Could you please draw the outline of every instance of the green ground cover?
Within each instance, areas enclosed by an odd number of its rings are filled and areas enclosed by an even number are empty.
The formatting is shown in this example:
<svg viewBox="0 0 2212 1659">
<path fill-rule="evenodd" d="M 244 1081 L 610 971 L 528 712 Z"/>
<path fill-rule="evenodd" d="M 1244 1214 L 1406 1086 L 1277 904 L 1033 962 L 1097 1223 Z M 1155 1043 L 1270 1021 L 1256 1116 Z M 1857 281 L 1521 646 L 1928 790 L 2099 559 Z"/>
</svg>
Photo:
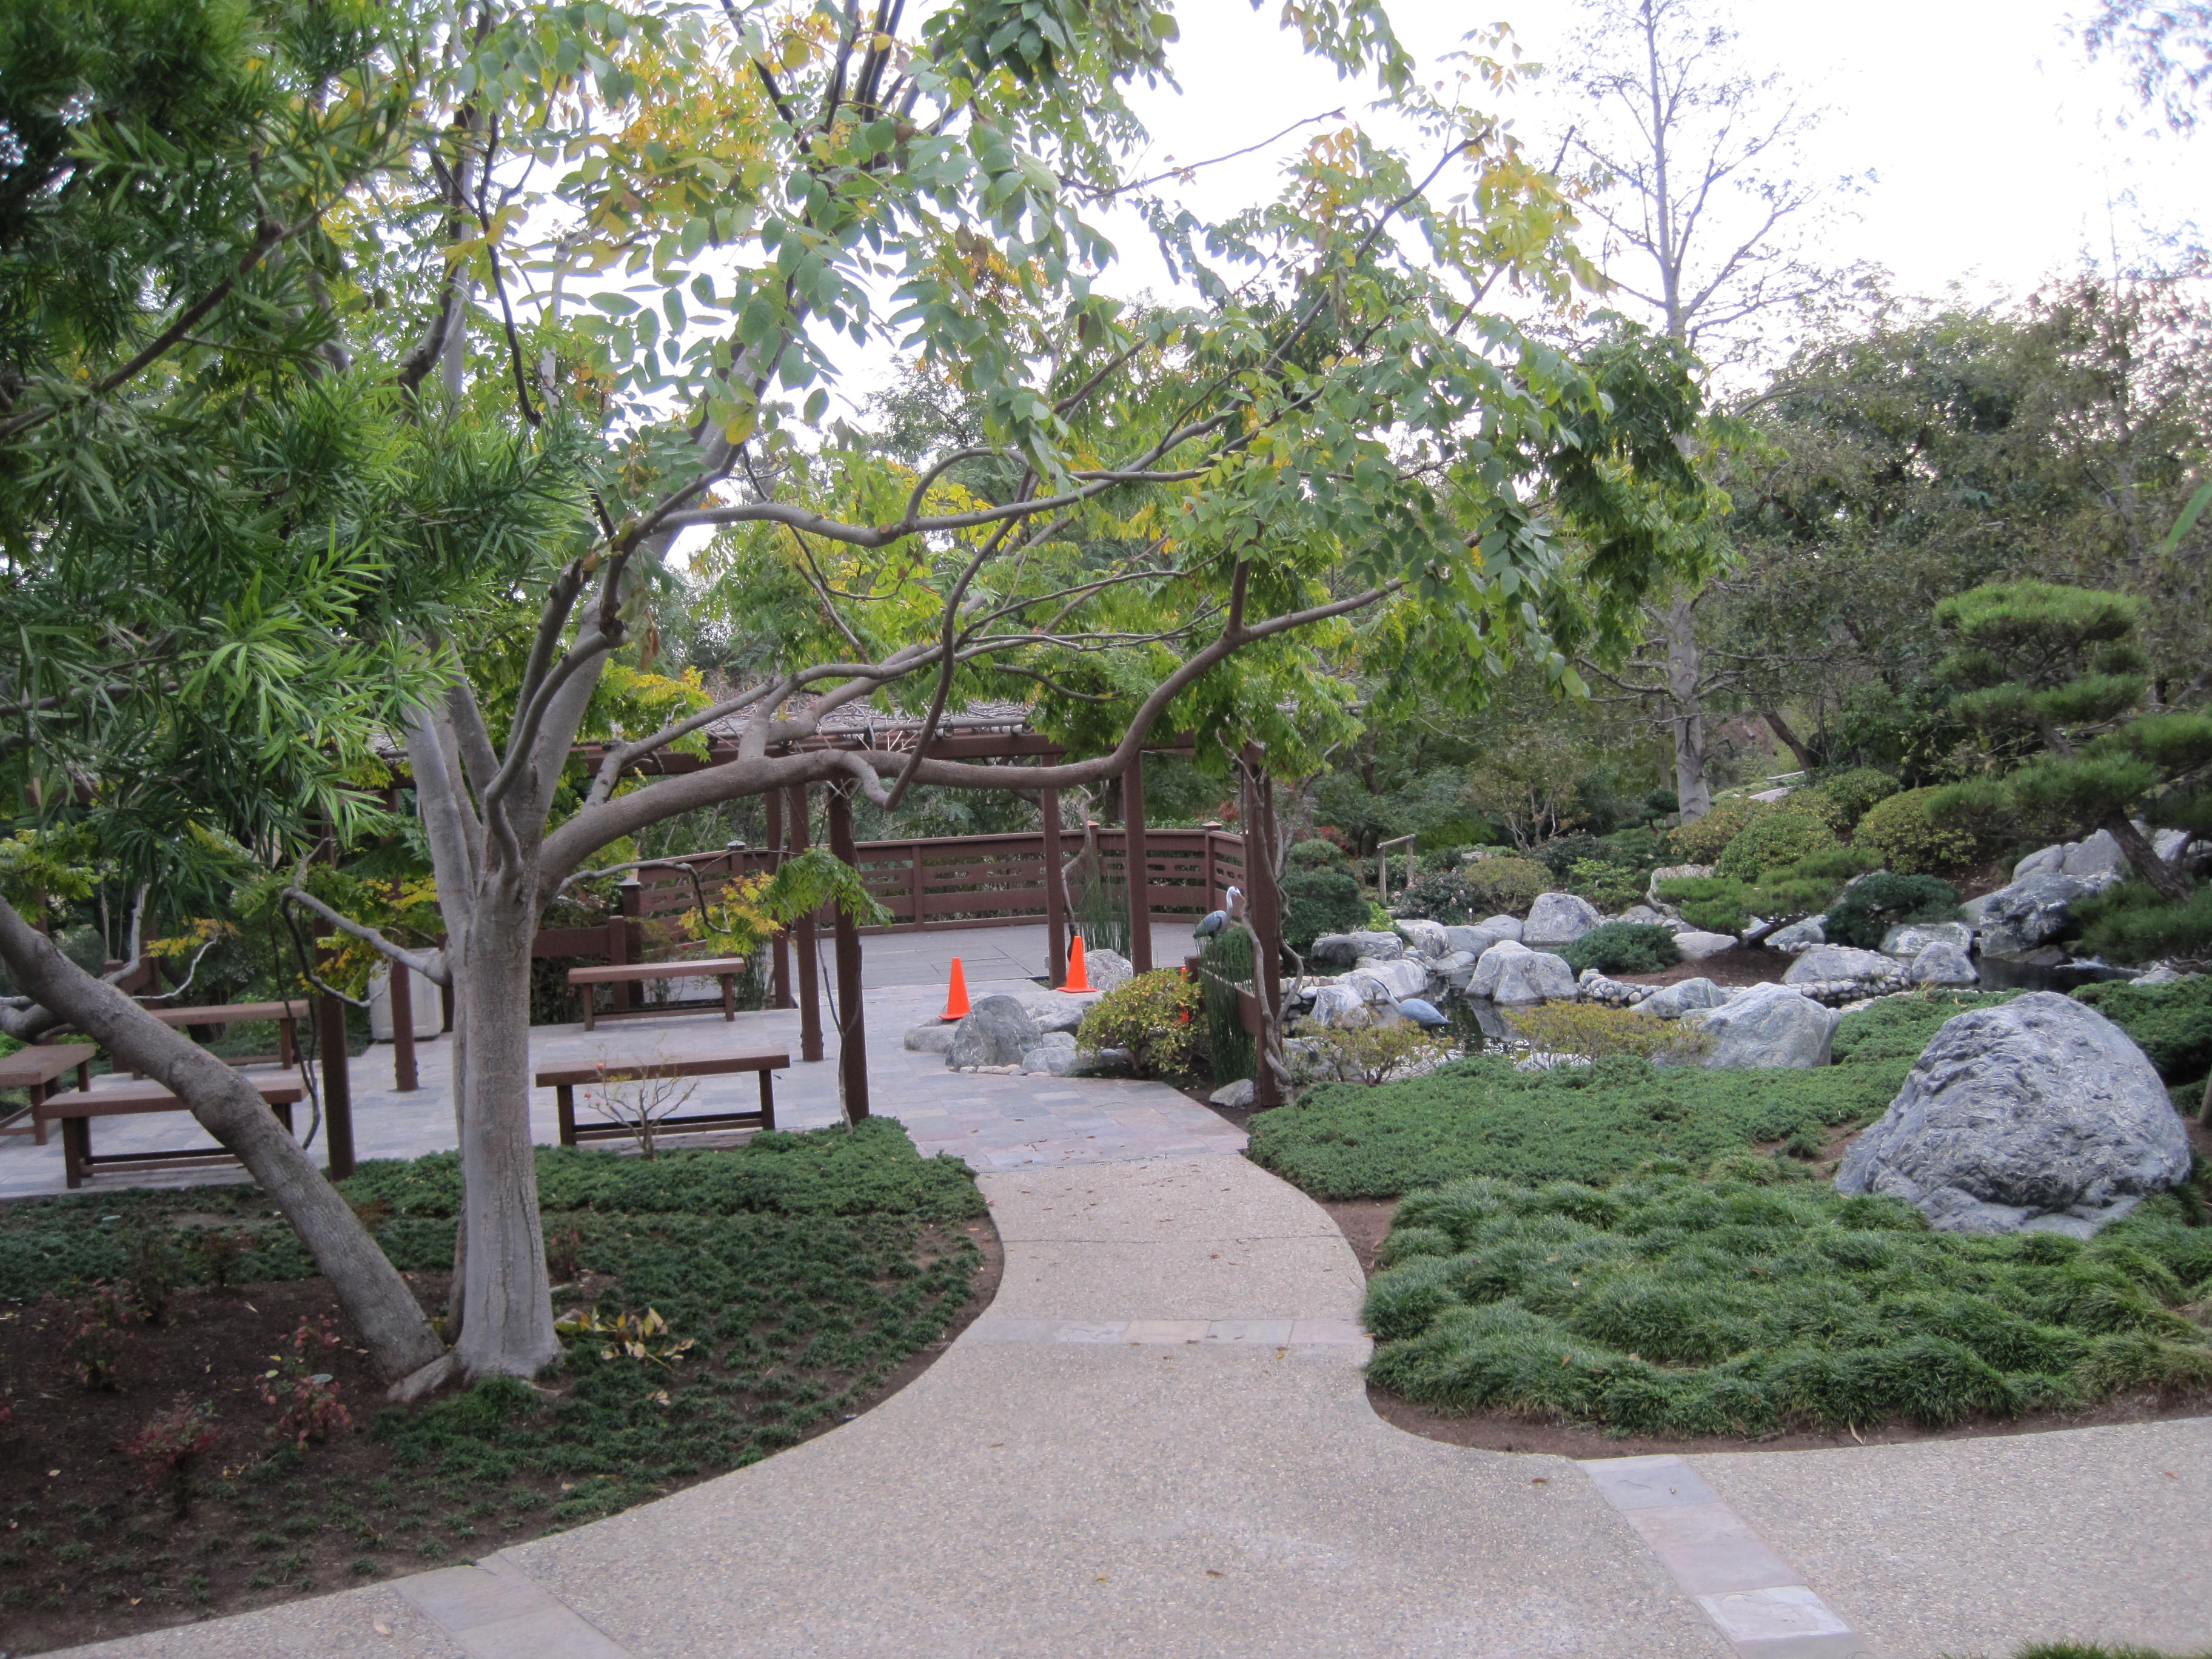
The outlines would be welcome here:
<svg viewBox="0 0 2212 1659">
<path fill-rule="evenodd" d="M 1844 1018 L 1834 1042 L 1837 1065 L 1813 1071 L 1707 1071 L 1616 1056 L 1588 1066 L 1520 1075 L 1508 1060 L 1484 1055 L 1453 1063 L 1422 1078 L 1370 1088 L 1356 1084 L 1327 1085 L 1307 1092 L 1296 1105 L 1261 1115 L 1252 1124 L 1249 1157 L 1311 1194 L 1325 1199 L 1387 1198 L 1473 1175 L 1533 1184 L 1554 1179 L 1599 1183 L 1625 1175 L 1654 1156 L 1674 1156 L 1700 1170 L 1715 1158 L 1759 1144 L 1786 1143 L 1802 1156 L 1814 1156 L 1836 1128 L 1869 1121 L 1887 1107 L 1919 1052 L 1943 1020 L 1963 1010 L 2006 1000 L 2010 994 L 1931 994 L 1891 998 Z"/>
<path fill-rule="evenodd" d="M 1931 1233 L 1911 1208 L 1892 1200 L 1844 1197 L 1788 1160 L 1738 1155 L 1699 1180 L 1670 1160 L 1610 1187 L 1467 1179 L 1407 1198 L 1369 1291 L 1364 1318 L 1381 1342 L 1369 1375 L 1406 1398 L 1449 1412 L 1503 1407 L 1652 1436 L 1753 1435 L 1790 1426 L 1837 1428 L 1899 1419 L 1932 1426 L 2046 1407 L 2078 1408 L 2119 1389 L 2198 1389 L 2212 1384 L 2212 1335 L 2194 1314 L 2212 1285 L 2212 1232 L 2195 1191 L 2157 1196 L 2086 1243 L 2047 1233 L 1978 1239 Z"/>
<path fill-rule="evenodd" d="M 534 1385 L 500 1380 L 410 1409 L 385 1406 L 356 1350 L 312 1348 L 353 1425 L 301 1444 L 273 1433 L 257 1378 L 306 1308 L 331 1303 L 291 1231 L 252 1186 L 132 1190 L 18 1200 L 0 1209 L 1 1316 L 12 1437 L 70 1468 L 70 1490 L 18 1494 L 0 1537 L 0 1610 L 50 1611 L 126 1601 L 228 1611 L 284 1591 L 402 1571 L 611 1513 L 690 1480 L 757 1461 L 848 1412 L 944 1332 L 969 1297 L 982 1257 L 971 1230 L 987 1207 L 963 1165 L 921 1157 L 896 1122 L 876 1118 L 847 1131 L 761 1134 L 738 1149 L 667 1152 L 652 1162 L 607 1151 L 539 1149 L 544 1232 L 567 1332 L 564 1363 Z M 452 1155 L 364 1164 L 342 1188 L 404 1272 L 427 1277 L 450 1268 L 459 1182 Z M 182 1387 L 214 1414 L 221 1439 L 204 1457 L 189 1519 L 178 1518 L 111 1449 Z M 74 1329 L 107 1308 L 121 1361 L 97 1391 L 70 1372 Z M 205 1332 L 236 1329 L 200 1376 Z M 666 1328 L 641 1329 L 649 1310 Z"/>
</svg>

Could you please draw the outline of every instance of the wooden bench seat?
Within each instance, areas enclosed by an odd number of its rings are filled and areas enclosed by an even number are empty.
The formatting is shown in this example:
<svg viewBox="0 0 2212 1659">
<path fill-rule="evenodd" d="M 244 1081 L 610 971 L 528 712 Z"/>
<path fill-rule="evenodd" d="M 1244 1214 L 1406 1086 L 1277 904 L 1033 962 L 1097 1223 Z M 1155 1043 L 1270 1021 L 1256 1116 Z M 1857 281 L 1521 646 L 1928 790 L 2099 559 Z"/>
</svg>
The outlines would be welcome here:
<svg viewBox="0 0 2212 1659">
<path fill-rule="evenodd" d="M 272 1022 L 277 1025 L 279 1042 L 277 1064 L 289 1068 L 294 1064 L 297 1044 L 297 1023 L 307 1016 L 306 1002 L 288 1000 L 182 1007 L 149 1008 L 146 1011 L 162 1023 L 173 1028 L 198 1024 L 226 1025 L 237 1023 Z"/>
<path fill-rule="evenodd" d="M 584 1030 L 592 1030 L 599 1018 L 640 1018 L 687 1012 L 702 1012 L 713 1005 L 659 1006 L 598 1015 L 594 1008 L 593 988 L 600 984 L 640 982 L 679 978 L 713 977 L 720 981 L 722 1012 L 726 1021 L 735 1021 L 735 979 L 749 967 L 746 957 L 734 957 L 653 963 L 620 963 L 574 969 L 568 971 L 568 982 L 578 990 Z"/>
<path fill-rule="evenodd" d="M 29 1046 L 0 1059 L 0 1089 L 23 1088 L 28 1092 L 29 1104 L 0 1121 L 0 1133 L 32 1134 L 37 1146 L 47 1145 L 46 1120 L 38 1115 L 38 1108 L 47 1097 L 48 1085 L 66 1071 L 76 1070 L 80 1091 L 91 1089 L 89 1062 L 99 1051 L 94 1043 L 55 1043 Z M 15 1120 L 28 1113 L 31 1121 L 19 1124 Z"/>
<path fill-rule="evenodd" d="M 641 1060 L 612 1060 L 600 1063 L 548 1067 L 535 1073 L 537 1086 L 556 1088 L 561 1145 L 573 1146 L 584 1140 L 632 1139 L 635 1132 L 617 1121 L 578 1125 L 574 1108 L 574 1089 L 657 1078 L 691 1078 L 758 1073 L 760 1104 L 757 1111 L 696 1114 L 659 1120 L 656 1133 L 687 1133 L 738 1128 L 772 1129 L 775 1127 L 771 1073 L 790 1066 L 788 1053 L 763 1051 L 706 1055 L 690 1059 Z"/>
<path fill-rule="evenodd" d="M 75 1189 L 94 1168 L 118 1165 L 161 1165 L 234 1161 L 234 1155 L 222 1147 L 99 1155 L 91 1151 L 90 1122 L 93 1118 L 190 1110 L 179 1097 L 158 1085 L 141 1083 L 97 1091 L 81 1090 L 48 1097 L 33 1109 L 41 1120 L 61 1121 L 66 1184 Z M 293 1128 L 291 1107 L 304 1097 L 304 1089 L 295 1079 L 252 1079 L 256 1089 L 289 1132 Z"/>
</svg>

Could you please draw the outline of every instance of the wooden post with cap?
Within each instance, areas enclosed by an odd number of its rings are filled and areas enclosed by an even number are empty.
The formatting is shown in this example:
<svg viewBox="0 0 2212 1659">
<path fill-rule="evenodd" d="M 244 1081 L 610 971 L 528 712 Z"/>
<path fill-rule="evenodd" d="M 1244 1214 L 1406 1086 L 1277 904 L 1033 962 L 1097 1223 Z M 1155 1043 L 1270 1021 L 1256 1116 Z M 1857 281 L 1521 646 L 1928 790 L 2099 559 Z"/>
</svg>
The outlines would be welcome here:
<svg viewBox="0 0 2212 1659">
<path fill-rule="evenodd" d="M 836 1014 L 840 1036 L 839 1080 L 848 1118 L 854 1123 L 870 1115 L 862 985 L 863 971 L 862 949 L 855 921 L 842 906 L 833 907 L 833 930 L 837 983 Z M 831 852 L 837 859 L 858 871 L 848 786 L 833 784 L 829 792 L 826 813 Z"/>
</svg>

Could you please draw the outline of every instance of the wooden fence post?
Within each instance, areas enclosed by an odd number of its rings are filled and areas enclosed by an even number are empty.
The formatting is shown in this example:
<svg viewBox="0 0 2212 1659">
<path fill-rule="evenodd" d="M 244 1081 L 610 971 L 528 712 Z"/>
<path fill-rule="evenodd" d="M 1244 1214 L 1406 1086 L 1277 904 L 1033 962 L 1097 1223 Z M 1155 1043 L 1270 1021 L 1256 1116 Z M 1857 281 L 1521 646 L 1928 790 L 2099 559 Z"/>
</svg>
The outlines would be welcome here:
<svg viewBox="0 0 2212 1659">
<path fill-rule="evenodd" d="M 1065 983 L 1066 975 L 1067 936 L 1066 899 L 1061 883 L 1061 857 L 1059 791 L 1049 788 L 1039 792 L 1042 830 L 1042 853 L 1048 942 L 1048 975 L 1054 987 Z"/>
<path fill-rule="evenodd" d="M 1271 783 L 1265 770 L 1265 746 L 1249 743 L 1244 748 L 1244 869 L 1247 901 L 1259 942 L 1255 961 L 1254 988 L 1267 1019 L 1279 1033 L 1281 960 L 1280 913 L 1273 859 L 1274 824 Z M 1255 1109 L 1281 1105 L 1280 1082 L 1268 1060 L 1268 1035 L 1263 1029 L 1253 1099 Z"/>
<path fill-rule="evenodd" d="M 355 1172 L 356 1160 L 350 1108 L 349 1060 L 346 1004 L 334 994 L 321 993 L 316 994 L 315 1022 L 319 1037 L 325 1141 L 328 1176 L 334 1181 L 347 1178 Z M 334 866 L 337 860 L 334 830 L 326 825 L 321 846 L 323 861 Z M 337 952 L 325 951 L 320 965 L 326 971 Z"/>
<path fill-rule="evenodd" d="M 789 930 L 778 930 L 773 936 L 771 949 L 771 1006 L 781 1010 L 793 1007 Z M 764 798 L 768 865 L 771 875 L 780 867 L 785 851 L 783 790 L 772 788 Z"/>
<path fill-rule="evenodd" d="M 1130 959 L 1134 973 L 1151 972 L 1153 967 L 1150 916 L 1148 857 L 1142 770 L 1141 750 L 1131 758 L 1123 780 L 1125 866 L 1130 928 Z"/>
<path fill-rule="evenodd" d="M 870 1115 L 864 1010 L 862 997 L 862 951 L 855 922 L 842 906 L 832 913 L 838 990 L 836 1014 L 840 1032 L 839 1081 L 848 1117 L 854 1123 Z M 845 786 L 832 786 L 826 805 L 829 833 L 832 854 L 857 870 L 858 860 L 853 836 L 849 795 Z"/>
<path fill-rule="evenodd" d="M 792 930 L 801 1022 L 801 1060 L 819 1062 L 823 1057 L 817 963 L 817 917 L 811 914 L 799 918 Z M 788 845 L 794 856 L 809 849 L 809 787 L 804 783 L 787 787 Z"/>
</svg>

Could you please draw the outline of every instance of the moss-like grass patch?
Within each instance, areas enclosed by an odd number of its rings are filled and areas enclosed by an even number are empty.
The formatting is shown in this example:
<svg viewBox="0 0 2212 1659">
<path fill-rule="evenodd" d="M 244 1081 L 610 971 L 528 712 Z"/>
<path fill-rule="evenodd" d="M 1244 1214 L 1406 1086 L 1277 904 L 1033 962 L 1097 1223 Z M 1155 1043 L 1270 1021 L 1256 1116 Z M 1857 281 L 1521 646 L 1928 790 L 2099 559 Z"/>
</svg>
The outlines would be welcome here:
<svg viewBox="0 0 2212 1659">
<path fill-rule="evenodd" d="M 1934 993 L 1890 997 L 1844 1018 L 1834 1040 L 1835 1066 L 1811 1070 L 1711 1071 L 1615 1056 L 1586 1066 L 1521 1074 L 1504 1058 L 1480 1056 L 1451 1063 L 1419 1079 L 1376 1087 L 1335 1083 L 1310 1090 L 1293 1106 L 1259 1115 L 1251 1124 L 1249 1157 L 1317 1197 L 1330 1200 L 1391 1197 L 1466 1176 L 1486 1176 L 1527 1184 L 1557 1180 L 1603 1183 L 1656 1157 L 1677 1157 L 1695 1169 L 1744 1148 L 1787 1143 L 1802 1157 L 1816 1157 L 1836 1130 L 1869 1121 L 1887 1108 L 1919 1053 L 1943 1021 L 1967 1009 L 2008 1000 L 2014 994 Z"/>
<path fill-rule="evenodd" d="M 262 1374 L 294 1329 L 336 1312 L 328 1288 L 268 1200 L 251 1187 L 138 1189 L 21 1200 L 0 1208 L 0 1400 L 14 1414 L 0 1431 L 0 1618 L 12 1650 L 33 1651 L 453 1562 L 619 1510 L 767 1455 L 851 1414 L 918 1364 L 969 1304 L 982 1258 L 986 1206 L 963 1165 L 921 1157 L 896 1121 L 869 1119 L 854 1130 L 760 1135 L 736 1150 L 668 1152 L 651 1162 L 608 1151 L 539 1150 L 540 1197 L 558 1308 L 603 1324 L 653 1310 L 667 1326 L 644 1361 L 589 1328 L 569 1335 L 562 1364 L 535 1385 L 502 1380 L 408 1408 L 389 1407 L 358 1347 L 312 1348 L 312 1369 L 331 1376 L 352 1425 L 303 1446 L 270 1437 L 276 1413 L 261 1397 Z M 366 1165 L 342 1188 L 434 1310 L 451 1265 L 459 1172 L 446 1155 Z M 116 1447 L 181 1398 L 211 1408 L 218 1438 L 199 1459 L 189 1515 L 180 1520 Z M 87 1314 L 119 1295 L 131 1310 L 117 1326 L 114 1388 L 88 1392 L 73 1372 L 67 1343 Z"/>
<path fill-rule="evenodd" d="M 1457 1413 L 1499 1409 L 1655 1437 L 1753 1436 L 1789 1427 L 1839 1428 L 1899 1420 L 1931 1427 L 2040 1409 L 2078 1409 L 2121 1389 L 2191 1393 L 2212 1388 L 2212 1340 L 2202 1305 L 2212 1285 L 2212 1233 L 2194 1190 L 2158 1196 L 2087 1242 L 2041 1232 L 1984 1238 L 1934 1234 L 1907 1205 L 1885 1199 L 1843 1197 L 1784 1159 L 1740 1157 L 1724 1161 L 1710 1181 L 1657 1170 L 1606 1188 L 1557 1181 L 1529 1188 L 1477 1177 L 1406 1199 L 1369 1291 L 1364 1317 L 1381 1343 L 1369 1371 L 1374 1382 L 1428 1407 Z"/>
</svg>

